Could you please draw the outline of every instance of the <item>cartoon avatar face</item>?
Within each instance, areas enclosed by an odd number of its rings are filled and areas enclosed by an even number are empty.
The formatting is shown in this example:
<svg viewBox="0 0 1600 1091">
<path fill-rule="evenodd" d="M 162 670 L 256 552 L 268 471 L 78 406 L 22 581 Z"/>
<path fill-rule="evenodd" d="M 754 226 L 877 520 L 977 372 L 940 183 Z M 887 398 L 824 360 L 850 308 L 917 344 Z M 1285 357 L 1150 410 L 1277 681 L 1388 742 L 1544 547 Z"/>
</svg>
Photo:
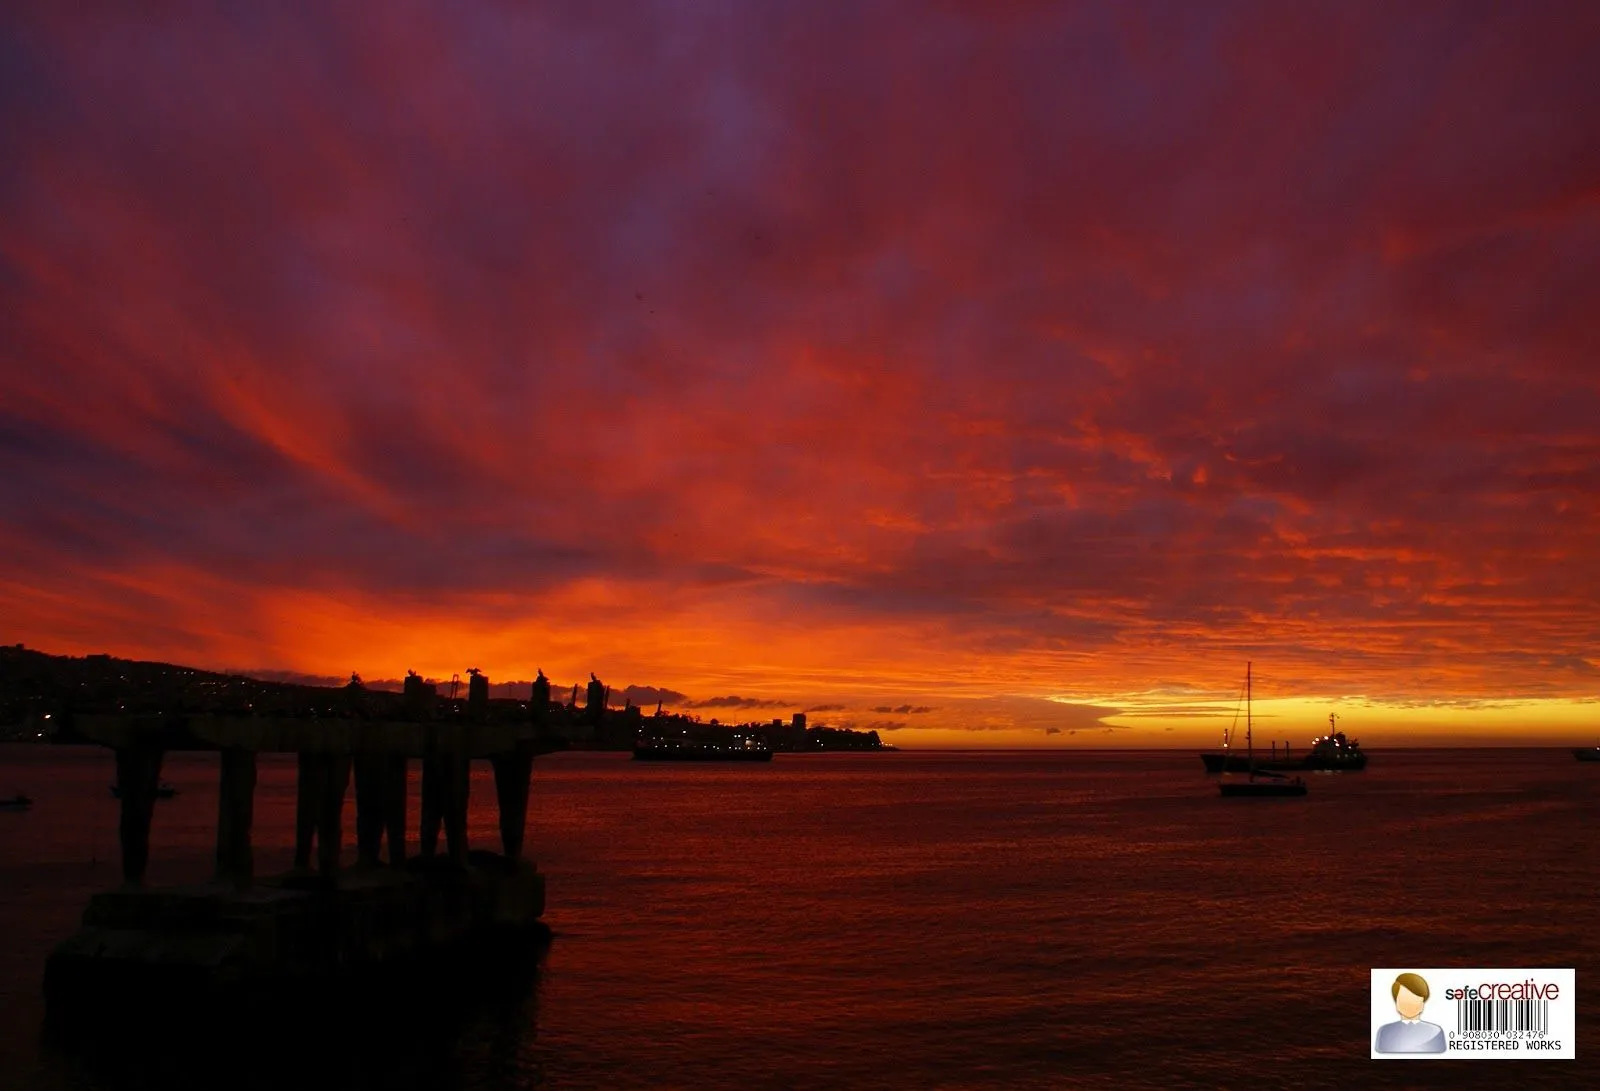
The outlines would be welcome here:
<svg viewBox="0 0 1600 1091">
<path fill-rule="evenodd" d="M 1395 992 L 1395 1004 L 1397 1012 L 1403 1019 L 1410 1020 L 1418 1019 L 1423 1012 L 1426 1002 L 1426 997 L 1417 995 L 1402 984 Z"/>
</svg>

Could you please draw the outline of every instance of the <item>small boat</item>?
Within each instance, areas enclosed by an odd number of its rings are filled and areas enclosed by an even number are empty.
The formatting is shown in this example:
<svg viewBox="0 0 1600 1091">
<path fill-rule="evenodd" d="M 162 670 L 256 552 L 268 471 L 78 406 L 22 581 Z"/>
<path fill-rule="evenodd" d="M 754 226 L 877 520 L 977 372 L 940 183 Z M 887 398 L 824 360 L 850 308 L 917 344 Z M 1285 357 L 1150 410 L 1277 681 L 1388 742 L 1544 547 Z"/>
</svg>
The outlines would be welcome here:
<svg viewBox="0 0 1600 1091">
<path fill-rule="evenodd" d="M 1307 795 L 1307 786 L 1302 777 L 1289 778 L 1278 772 L 1259 770 L 1254 762 L 1251 707 L 1252 697 L 1252 664 L 1248 663 L 1245 691 L 1245 702 L 1247 737 L 1247 780 L 1225 779 L 1219 783 L 1220 794 L 1224 797 L 1245 798 L 1288 797 L 1303 797 Z"/>
<path fill-rule="evenodd" d="M 8 798 L 0 799 L 0 810 L 7 811 L 22 811 L 30 809 L 33 803 L 33 799 L 20 791 Z"/>
<path fill-rule="evenodd" d="M 1595 747 L 1577 748 L 1573 751 L 1576 760 L 1582 762 L 1600 762 L 1600 746 Z"/>
<path fill-rule="evenodd" d="M 1243 781 L 1224 780 L 1219 783 L 1220 794 L 1225 797 L 1287 797 L 1307 795 L 1307 787 L 1303 778 L 1296 776 L 1292 778 L 1266 771 L 1258 771 Z"/>
<path fill-rule="evenodd" d="M 161 781 L 156 790 L 156 797 L 160 799 L 169 799 L 178 794 L 178 789 L 166 781 Z M 112 784 L 109 789 L 113 797 L 118 799 L 122 798 L 119 784 Z"/>
</svg>

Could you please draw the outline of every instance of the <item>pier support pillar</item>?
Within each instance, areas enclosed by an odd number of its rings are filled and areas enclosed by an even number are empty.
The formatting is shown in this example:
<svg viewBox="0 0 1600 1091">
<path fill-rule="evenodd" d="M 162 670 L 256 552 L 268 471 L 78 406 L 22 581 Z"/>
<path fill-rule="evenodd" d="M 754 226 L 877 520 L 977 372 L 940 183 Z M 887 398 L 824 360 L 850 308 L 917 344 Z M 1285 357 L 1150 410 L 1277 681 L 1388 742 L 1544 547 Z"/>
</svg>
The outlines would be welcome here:
<svg viewBox="0 0 1600 1091">
<path fill-rule="evenodd" d="M 422 856 L 429 857 L 436 855 L 439 829 L 443 825 L 447 842 L 447 850 L 452 860 L 465 865 L 467 857 L 466 816 L 470 784 L 470 760 L 463 754 L 437 754 L 423 759 L 420 843 Z"/>
<path fill-rule="evenodd" d="M 251 842 L 251 830 L 253 819 L 253 796 L 257 780 L 257 758 L 255 752 L 237 748 L 228 748 L 221 751 L 216 861 L 216 877 L 219 882 L 230 882 L 240 888 L 249 887 L 253 878 L 253 854 Z"/>
<path fill-rule="evenodd" d="M 342 809 L 351 774 L 351 759 L 348 755 L 302 752 L 298 756 L 296 822 L 295 869 L 303 871 L 310 870 L 313 842 L 316 846 L 318 870 L 326 877 L 337 872 L 342 839 Z"/>
<path fill-rule="evenodd" d="M 162 750 L 151 747 L 130 747 L 116 749 L 116 763 L 120 801 L 119 835 L 124 881 L 130 885 L 140 885 L 146 872 L 149 856 L 149 838 L 163 755 Z"/>
<path fill-rule="evenodd" d="M 342 811 L 350 780 L 352 763 L 349 755 L 331 754 L 320 756 L 325 766 L 320 792 L 316 831 L 318 871 L 323 878 L 331 880 L 338 873 L 342 841 Z"/>
<path fill-rule="evenodd" d="M 388 842 L 388 861 L 391 867 L 402 867 L 406 857 L 406 830 L 408 759 L 400 755 L 392 755 L 387 758 L 382 781 L 385 823 Z"/>
<path fill-rule="evenodd" d="M 352 759 L 355 786 L 356 828 L 358 863 L 364 866 L 376 866 L 379 862 L 379 855 L 386 822 L 382 776 L 383 755 L 361 754 Z"/>
<path fill-rule="evenodd" d="M 450 760 L 448 781 L 449 789 L 448 805 L 445 809 L 444 816 L 448 853 L 453 862 L 465 866 L 468 858 L 467 828 L 466 824 L 470 787 L 470 760 L 464 755 L 456 755 Z"/>
<path fill-rule="evenodd" d="M 430 858 L 436 855 L 438 838 L 442 817 L 445 772 L 443 766 L 444 759 L 439 756 L 429 756 L 422 759 L 419 838 L 420 854 L 424 857 Z"/>
<path fill-rule="evenodd" d="M 524 840 L 533 758 L 533 750 L 525 744 L 514 753 L 495 756 L 491 759 L 494 775 L 499 814 L 499 821 L 504 855 L 510 860 L 520 860 Z"/>
<path fill-rule="evenodd" d="M 312 850 L 315 836 L 323 772 L 322 755 L 301 751 L 297 756 L 296 832 L 294 862 L 294 869 L 302 871 L 310 871 Z"/>
<path fill-rule="evenodd" d="M 358 755 L 353 762 L 356 795 L 358 856 L 362 865 L 377 866 L 383 840 L 387 835 L 390 866 L 403 864 L 405 856 L 405 794 L 406 760 L 403 756 L 379 753 Z"/>
</svg>

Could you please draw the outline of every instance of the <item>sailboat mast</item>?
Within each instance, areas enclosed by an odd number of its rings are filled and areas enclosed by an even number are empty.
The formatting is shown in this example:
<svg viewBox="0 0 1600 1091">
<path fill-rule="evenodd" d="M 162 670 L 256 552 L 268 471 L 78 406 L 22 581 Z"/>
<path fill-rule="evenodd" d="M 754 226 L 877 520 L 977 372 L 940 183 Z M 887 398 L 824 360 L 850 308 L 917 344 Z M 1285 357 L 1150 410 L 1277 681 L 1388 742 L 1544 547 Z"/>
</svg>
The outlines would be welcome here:
<svg viewBox="0 0 1600 1091">
<path fill-rule="evenodd" d="M 1251 710 L 1252 680 L 1252 663 L 1247 660 L 1247 760 L 1253 772 L 1253 739 Z"/>
</svg>

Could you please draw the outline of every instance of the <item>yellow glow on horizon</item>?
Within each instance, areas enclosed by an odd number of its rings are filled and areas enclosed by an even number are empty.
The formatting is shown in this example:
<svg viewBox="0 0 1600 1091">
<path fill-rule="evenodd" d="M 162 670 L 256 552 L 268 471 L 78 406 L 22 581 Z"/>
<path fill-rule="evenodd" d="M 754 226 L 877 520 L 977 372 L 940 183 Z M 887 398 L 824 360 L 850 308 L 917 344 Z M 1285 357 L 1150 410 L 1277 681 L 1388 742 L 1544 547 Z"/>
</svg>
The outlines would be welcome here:
<svg viewBox="0 0 1600 1091">
<path fill-rule="evenodd" d="M 1210 748 L 1219 744 L 1241 695 L 1243 677 L 1202 688 L 1177 681 L 1162 689 L 1142 688 L 1138 674 L 1176 679 L 1215 676 L 1215 661 L 1198 665 L 1180 652 L 1151 654 L 1139 663 L 1086 651 L 976 650 L 961 647 L 970 634 L 949 631 L 937 622 L 888 626 L 865 619 L 843 622 L 797 617 L 778 623 L 757 612 L 738 614 L 670 588 L 646 588 L 610 581 L 584 581 L 537 599 L 508 594 L 461 596 L 423 591 L 387 598 L 281 591 L 257 593 L 218 581 L 184 581 L 155 570 L 122 581 L 144 594 L 177 587 L 200 635 L 191 643 L 135 643 L 142 630 L 135 612 L 94 619 L 102 629 L 133 635 L 126 644 L 104 642 L 86 634 L 29 644 L 55 654 L 109 654 L 230 671 L 293 671 L 334 679 L 355 671 L 370 681 L 402 679 L 408 669 L 445 682 L 477 666 L 495 683 L 530 680 L 540 668 L 559 686 L 586 681 L 591 670 L 618 693 L 630 685 L 661 687 L 688 695 L 679 709 L 738 723 L 809 711 L 812 722 L 880 731 L 880 738 L 902 748 Z M 1256 741 L 1304 747 L 1325 731 L 1330 710 L 1340 715 L 1338 727 L 1370 749 L 1419 745 L 1593 745 L 1600 740 L 1600 699 L 1593 696 L 1512 700 L 1468 691 L 1444 699 L 1404 701 L 1369 694 L 1264 698 L 1258 676 L 1253 711 Z M 690 702 L 735 695 L 755 704 L 690 708 Z M 1072 687 L 1043 690 L 1040 679 L 1069 680 Z M 1288 677 L 1290 664 L 1276 664 L 1278 677 Z M 1244 745 L 1241 715 L 1235 745 Z M 77 610 L 67 601 L 50 610 Z"/>
<path fill-rule="evenodd" d="M 1443 745 L 1567 745 L 1600 736 L 1600 701 L 1543 699 L 1514 700 L 1484 699 L 1398 703 L 1365 698 L 1287 698 L 1252 702 L 1253 733 L 1257 747 L 1288 744 L 1299 750 L 1329 731 L 1327 716 L 1331 711 L 1339 716 L 1334 729 L 1362 742 L 1364 748 Z M 1216 746 L 1233 718 L 1232 712 L 1201 715 L 1164 716 L 1152 709 L 1145 715 L 1107 717 L 1106 722 L 1142 736 L 1162 735 L 1189 745 Z M 1233 746 L 1245 746 L 1245 716 L 1240 711 Z"/>
</svg>

